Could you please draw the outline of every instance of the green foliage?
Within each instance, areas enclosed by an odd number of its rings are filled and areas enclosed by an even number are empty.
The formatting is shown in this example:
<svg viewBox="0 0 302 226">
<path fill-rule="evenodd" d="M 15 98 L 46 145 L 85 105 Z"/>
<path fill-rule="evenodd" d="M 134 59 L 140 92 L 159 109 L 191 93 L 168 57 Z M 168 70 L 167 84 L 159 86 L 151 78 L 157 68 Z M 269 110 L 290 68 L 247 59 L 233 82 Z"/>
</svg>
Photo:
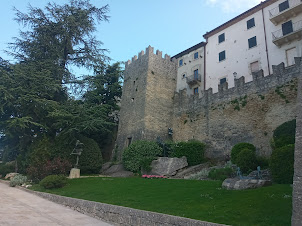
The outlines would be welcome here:
<svg viewBox="0 0 302 226">
<path fill-rule="evenodd" d="M 49 175 L 56 174 L 60 174 L 67 175 L 70 169 L 71 169 L 71 165 L 69 161 L 65 159 L 62 159 L 58 157 L 51 160 L 49 160 L 45 162 L 40 162 L 36 164 L 38 165 L 30 165 L 27 169 L 27 174 L 32 180 L 36 182 L 41 180 L 47 176 Z"/>
<path fill-rule="evenodd" d="M 46 177 L 41 181 L 40 181 L 39 185 L 46 189 L 62 188 L 63 187 L 67 184 L 67 180 L 68 180 L 65 176 L 61 175 L 50 175 Z"/>
<path fill-rule="evenodd" d="M 191 141 L 184 142 L 180 142 L 175 145 L 174 149 L 170 155 L 172 157 L 176 157 L 180 158 L 184 155 L 187 159 L 189 167 L 190 166 L 197 165 L 203 163 L 205 160 L 204 156 L 206 145 L 196 140 L 189 140 Z"/>
<path fill-rule="evenodd" d="M 290 145 L 285 146 L 278 148 L 277 148 L 272 152 L 270 164 L 270 168 L 274 182 L 282 184 L 288 184 L 293 182 L 294 164 L 294 145 L 290 144 Z"/>
<path fill-rule="evenodd" d="M 96 178 L 82 178 L 68 181 L 68 186 L 50 191 L 51 193 L 64 196 L 121 206 L 179 216 L 203 221 L 219 223 L 224 225 L 265 226 L 277 226 L 291 225 L 292 205 L 292 186 L 286 185 L 274 184 L 271 186 L 254 189 L 232 191 L 221 188 L 221 181 L 195 180 L 149 180 L 135 177 L 131 178 Z M 42 191 L 46 191 L 39 186 L 34 186 L 30 188 Z"/>
<path fill-rule="evenodd" d="M 247 143 L 239 143 L 237 144 L 232 148 L 231 153 L 231 159 L 232 163 L 237 164 L 237 159 L 240 152 L 244 149 L 249 149 L 255 152 L 256 150 L 255 146 L 253 144 Z"/>
<path fill-rule="evenodd" d="M 0 176 L 1 174 L 3 178 L 4 176 L 5 178 L 6 174 L 13 172 L 15 172 L 15 166 L 14 164 L 0 163 Z"/>
<path fill-rule="evenodd" d="M 232 173 L 233 173 L 233 169 L 228 167 L 224 168 L 217 169 L 215 168 L 210 171 L 208 175 L 209 178 L 215 180 L 220 180 L 222 181 L 226 179 L 227 178 L 231 177 Z"/>
<path fill-rule="evenodd" d="M 146 164 L 151 161 L 156 157 L 161 155 L 162 154 L 162 150 L 156 143 L 151 141 L 140 140 L 133 143 L 127 148 L 124 150 L 122 158 L 123 164 L 126 169 L 133 172 L 139 172 L 142 168 L 142 167 L 146 168 L 147 167 L 148 168 Z"/>
<path fill-rule="evenodd" d="M 243 148 L 237 156 L 236 162 L 235 164 L 240 168 L 243 173 L 247 173 L 250 171 L 256 170 L 257 166 L 257 163 L 255 151 L 247 148 Z"/>
<path fill-rule="evenodd" d="M 12 187 L 14 187 L 18 185 L 19 186 L 27 182 L 27 177 L 20 174 L 17 174 L 17 175 L 10 179 L 10 181 L 9 185 Z"/>
<path fill-rule="evenodd" d="M 296 121 L 295 119 L 284 123 L 276 128 L 273 134 L 274 146 L 274 148 L 278 148 L 291 144 L 295 144 L 295 139 L 296 125 Z"/>
<path fill-rule="evenodd" d="M 260 169 L 265 169 L 269 168 L 269 160 L 270 162 L 269 158 L 261 156 L 257 156 L 256 159 L 257 166 L 259 166 L 262 168 Z"/>
</svg>

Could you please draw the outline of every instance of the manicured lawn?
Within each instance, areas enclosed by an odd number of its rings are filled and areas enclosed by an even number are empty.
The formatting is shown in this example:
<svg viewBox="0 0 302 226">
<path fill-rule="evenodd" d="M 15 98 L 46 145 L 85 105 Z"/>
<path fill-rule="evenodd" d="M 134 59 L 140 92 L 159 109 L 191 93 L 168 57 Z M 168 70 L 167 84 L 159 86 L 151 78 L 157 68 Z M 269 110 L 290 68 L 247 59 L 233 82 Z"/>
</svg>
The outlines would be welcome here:
<svg viewBox="0 0 302 226">
<path fill-rule="evenodd" d="M 51 190 L 45 190 L 48 192 L 60 195 L 105 203 L 129 207 L 174 215 L 206 221 L 235 225 L 283 225 L 281 226 L 290 225 L 292 205 L 292 188 L 288 185 L 275 185 L 258 189 L 239 191 L 230 191 L 221 189 L 221 182 L 217 181 L 203 181 L 181 180 L 130 178 L 84 178 L 70 180 L 68 185 L 64 188 Z M 46 191 L 38 186 L 33 186 L 34 190 Z"/>
</svg>

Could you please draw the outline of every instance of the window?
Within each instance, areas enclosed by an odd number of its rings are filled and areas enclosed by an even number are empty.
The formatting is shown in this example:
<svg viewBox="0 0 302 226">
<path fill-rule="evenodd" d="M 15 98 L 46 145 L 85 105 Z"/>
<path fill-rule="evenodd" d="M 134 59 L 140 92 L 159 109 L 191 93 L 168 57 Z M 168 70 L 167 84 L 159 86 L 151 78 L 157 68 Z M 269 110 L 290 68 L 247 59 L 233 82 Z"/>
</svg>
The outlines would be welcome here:
<svg viewBox="0 0 302 226">
<path fill-rule="evenodd" d="M 247 23 L 247 29 L 249 29 L 255 26 L 255 21 L 253 17 L 252 19 L 248 20 Z"/>
<path fill-rule="evenodd" d="M 295 64 L 295 62 L 294 57 L 298 57 L 296 47 L 286 50 L 286 54 L 287 66 L 290 66 Z"/>
<path fill-rule="evenodd" d="M 182 76 L 183 80 L 186 76 L 184 73 Z"/>
<path fill-rule="evenodd" d="M 288 22 L 282 24 L 282 29 L 283 35 L 286 35 L 292 32 L 293 32 L 293 28 L 292 21 L 288 21 Z"/>
<path fill-rule="evenodd" d="M 257 43 L 256 36 L 253 37 L 249 39 L 248 40 L 249 49 L 250 48 L 257 46 Z"/>
<path fill-rule="evenodd" d="M 194 79 L 197 80 L 198 80 L 198 69 L 194 70 Z"/>
<path fill-rule="evenodd" d="M 288 0 L 284 1 L 284 2 L 279 4 L 279 12 L 281 12 L 289 8 L 289 4 Z"/>
<path fill-rule="evenodd" d="M 218 36 L 218 43 L 224 42 L 225 40 L 225 33 L 224 33 Z"/>
<path fill-rule="evenodd" d="M 259 70 L 259 63 L 260 62 L 256 61 L 250 64 L 251 70 L 251 72 L 258 72 Z"/>
<path fill-rule="evenodd" d="M 183 64 L 183 59 L 180 59 L 179 62 L 179 66 L 182 66 Z"/>
<path fill-rule="evenodd" d="M 132 137 L 128 137 L 128 146 L 127 144 L 128 148 L 131 144 L 132 142 Z"/>
<path fill-rule="evenodd" d="M 194 95 L 197 94 L 198 94 L 198 87 L 196 88 L 194 88 Z"/>
<path fill-rule="evenodd" d="M 226 83 L 226 78 L 221 78 L 220 80 L 220 84 L 222 84 Z"/>
<path fill-rule="evenodd" d="M 198 59 L 198 52 L 195 52 L 194 55 L 194 59 Z"/>
<path fill-rule="evenodd" d="M 226 56 L 225 51 L 223 51 L 219 53 L 219 62 L 225 60 Z"/>
</svg>

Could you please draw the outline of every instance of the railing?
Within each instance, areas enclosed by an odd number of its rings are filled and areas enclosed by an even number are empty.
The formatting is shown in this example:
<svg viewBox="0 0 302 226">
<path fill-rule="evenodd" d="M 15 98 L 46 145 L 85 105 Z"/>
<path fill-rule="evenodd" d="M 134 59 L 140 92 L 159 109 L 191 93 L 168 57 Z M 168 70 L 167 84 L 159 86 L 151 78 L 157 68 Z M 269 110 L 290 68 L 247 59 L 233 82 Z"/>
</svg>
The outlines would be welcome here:
<svg viewBox="0 0 302 226">
<path fill-rule="evenodd" d="M 297 31 L 302 30 L 302 20 L 300 21 L 299 21 L 295 23 L 293 23 L 293 31 L 287 34 L 286 35 L 293 33 Z M 285 36 L 283 33 L 282 29 L 278 30 L 272 33 L 273 41 L 282 37 Z"/>
<path fill-rule="evenodd" d="M 186 81 L 188 84 L 196 82 L 200 81 L 199 82 L 201 81 L 201 74 L 197 74 L 199 75 L 192 75 L 188 77 L 186 77 Z"/>
<path fill-rule="evenodd" d="M 296 6 L 297 5 L 301 4 L 302 2 L 302 0 L 288 0 L 289 2 L 289 8 L 285 10 L 287 10 Z M 280 12 L 279 10 L 279 6 L 276 7 L 269 11 L 270 17 L 271 18 L 279 14 L 280 13 L 282 13 L 283 11 Z"/>
</svg>

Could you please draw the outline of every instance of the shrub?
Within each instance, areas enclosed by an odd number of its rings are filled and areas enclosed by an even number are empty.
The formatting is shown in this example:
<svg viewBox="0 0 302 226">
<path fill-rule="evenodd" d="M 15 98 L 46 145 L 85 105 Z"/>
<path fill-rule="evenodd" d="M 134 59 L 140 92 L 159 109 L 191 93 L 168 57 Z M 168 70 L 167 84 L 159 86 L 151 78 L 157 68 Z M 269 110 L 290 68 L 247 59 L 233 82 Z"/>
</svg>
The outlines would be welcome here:
<svg viewBox="0 0 302 226">
<path fill-rule="evenodd" d="M 0 166 L 0 176 L 1 174 L 3 178 L 4 176 L 5 178 L 6 174 L 13 172 L 15 172 L 15 165 L 13 164 L 1 163 Z"/>
<path fill-rule="evenodd" d="M 20 174 L 18 174 L 12 178 L 11 179 L 9 185 L 12 187 L 16 187 L 14 186 L 25 184 L 23 183 L 27 182 L 27 177 Z"/>
<path fill-rule="evenodd" d="M 254 145 L 249 143 L 239 143 L 237 144 L 232 148 L 231 153 L 231 159 L 232 163 L 237 164 L 235 165 L 239 165 L 237 163 L 237 159 L 239 154 L 243 149 L 247 149 L 252 150 L 255 154 L 256 149 Z"/>
<path fill-rule="evenodd" d="M 60 188 L 65 186 L 67 184 L 67 180 L 68 180 L 65 176 L 61 175 L 50 175 L 46 177 L 38 184 L 46 189 Z"/>
<path fill-rule="evenodd" d="M 53 156 L 62 158 L 67 159 L 74 164 L 76 161 L 76 157 L 75 155 L 71 155 L 69 154 L 73 151 L 77 139 L 81 141 L 80 142 L 84 144 L 83 152 L 82 153 L 79 159 L 79 168 L 81 169 L 81 173 L 86 174 L 90 174 L 99 173 L 100 170 L 103 162 L 101 150 L 99 146 L 96 142 L 95 140 L 88 138 L 84 136 L 80 136 L 77 138 L 73 138 L 72 140 L 67 136 L 62 135 L 57 137 L 56 136 L 55 143 L 55 150 L 54 148 Z"/>
<path fill-rule="evenodd" d="M 56 174 L 58 174 L 67 175 L 72 166 L 68 160 L 59 158 L 53 158 L 55 159 L 44 162 L 41 162 L 36 165 L 33 165 L 31 166 L 27 169 L 27 173 L 30 178 L 35 181 L 39 181 L 49 175 Z"/>
<path fill-rule="evenodd" d="M 269 168 L 269 159 L 265 157 L 261 156 L 257 156 L 256 159 L 257 166 L 259 166 L 262 168 L 260 169 L 265 169 Z"/>
<path fill-rule="evenodd" d="M 278 127 L 275 130 L 273 134 L 274 146 L 274 148 L 278 148 L 291 144 L 295 144 L 295 139 L 296 123 L 296 119 L 289 121 L 282 124 Z"/>
<path fill-rule="evenodd" d="M 215 180 L 220 180 L 222 181 L 226 179 L 227 178 L 231 177 L 231 176 L 233 173 L 233 169 L 228 167 L 224 168 L 217 169 L 215 168 L 210 171 L 208 175 L 208 178 Z"/>
<path fill-rule="evenodd" d="M 209 169 L 205 168 L 203 169 L 199 172 L 190 176 L 189 179 L 194 180 L 199 180 L 207 178 L 209 174 Z"/>
<path fill-rule="evenodd" d="M 192 140 L 191 141 L 185 142 L 180 142 L 175 145 L 175 147 L 170 156 L 172 157 L 176 157 L 181 158 L 179 157 L 185 156 L 187 159 L 189 167 L 190 166 L 197 165 L 203 163 L 205 160 L 204 156 L 206 145 L 200 142 L 201 141 Z"/>
<path fill-rule="evenodd" d="M 288 145 L 277 149 L 273 150 L 271 157 L 270 166 L 271 171 L 274 182 L 282 184 L 288 184 L 293 182 L 294 164 L 294 145 Z"/>
<path fill-rule="evenodd" d="M 240 168 L 243 173 L 247 173 L 250 171 L 251 171 L 255 170 L 257 166 L 256 157 L 255 151 L 247 148 L 241 150 L 237 156 L 236 163 L 237 166 L 240 167 Z"/>
<path fill-rule="evenodd" d="M 141 167 L 146 167 L 146 163 L 151 160 L 153 160 L 156 156 L 160 156 L 162 154 L 162 150 L 155 142 L 149 141 L 141 140 L 133 143 L 127 148 L 124 150 L 122 159 L 124 167 L 128 170 L 134 172 L 138 172 L 143 168 Z"/>
</svg>

